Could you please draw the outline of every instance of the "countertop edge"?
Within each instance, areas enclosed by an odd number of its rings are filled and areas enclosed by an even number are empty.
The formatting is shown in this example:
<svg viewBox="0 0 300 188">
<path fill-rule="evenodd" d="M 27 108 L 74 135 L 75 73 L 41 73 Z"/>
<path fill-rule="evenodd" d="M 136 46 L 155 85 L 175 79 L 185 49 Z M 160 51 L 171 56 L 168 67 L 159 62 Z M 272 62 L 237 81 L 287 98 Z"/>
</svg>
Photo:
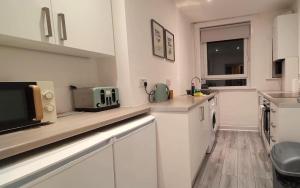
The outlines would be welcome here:
<svg viewBox="0 0 300 188">
<path fill-rule="evenodd" d="M 279 92 L 277 91 L 265 91 L 257 90 L 258 94 L 259 94 L 265 97 L 266 98 L 278 107 L 281 108 L 299 108 L 300 106 L 300 104 L 298 103 L 292 103 L 280 102 L 269 95 L 268 94 L 267 92 Z"/>
<path fill-rule="evenodd" d="M 91 124 L 79 129 L 75 129 L 71 131 L 61 132 L 63 133 L 54 136 L 50 136 L 46 138 L 39 140 L 34 140 L 30 142 L 27 142 L 19 144 L 9 147 L 0 150 L 0 160 L 7 158 L 36 149 L 42 147 L 73 137 L 82 134 L 98 129 L 102 127 L 106 126 L 123 121 L 124 120 L 138 116 L 144 114 L 149 113 L 151 112 L 151 108 L 145 106 L 144 108 L 132 111 L 127 114 L 118 116 L 114 118 L 109 119 L 102 122 L 96 123 Z"/>
<path fill-rule="evenodd" d="M 203 97 L 200 99 L 199 97 L 199 101 L 196 102 L 187 107 L 168 107 L 161 104 L 161 106 L 151 106 L 151 112 L 158 113 L 172 113 L 177 112 L 182 113 L 187 112 L 199 105 L 203 103 L 213 97 L 218 94 L 218 92 L 214 92 L 209 95 Z M 176 100 L 176 99 L 177 98 L 173 99 Z"/>
</svg>

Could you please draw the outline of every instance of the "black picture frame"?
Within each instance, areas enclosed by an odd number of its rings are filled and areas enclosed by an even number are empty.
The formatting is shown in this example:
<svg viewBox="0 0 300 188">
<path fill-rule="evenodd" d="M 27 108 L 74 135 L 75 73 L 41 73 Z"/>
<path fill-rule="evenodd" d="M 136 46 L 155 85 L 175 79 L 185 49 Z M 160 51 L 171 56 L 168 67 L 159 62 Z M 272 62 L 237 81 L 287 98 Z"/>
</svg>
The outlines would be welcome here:
<svg viewBox="0 0 300 188">
<path fill-rule="evenodd" d="M 165 52 L 165 36 L 164 32 L 165 30 L 163 26 L 153 19 L 151 19 L 151 27 L 152 45 L 152 51 L 153 55 L 161 58 L 165 58 L 166 53 Z"/>
<path fill-rule="evenodd" d="M 174 34 L 169 31 L 166 29 L 164 30 L 165 46 L 165 58 L 170 61 L 174 62 L 175 60 L 175 38 Z"/>
</svg>

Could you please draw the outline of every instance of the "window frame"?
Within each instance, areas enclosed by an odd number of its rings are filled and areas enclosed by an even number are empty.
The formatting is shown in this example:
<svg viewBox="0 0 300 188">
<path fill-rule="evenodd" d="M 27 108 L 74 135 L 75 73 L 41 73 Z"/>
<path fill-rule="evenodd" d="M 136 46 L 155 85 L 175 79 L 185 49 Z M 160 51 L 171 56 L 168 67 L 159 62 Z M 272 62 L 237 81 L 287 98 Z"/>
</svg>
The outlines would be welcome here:
<svg viewBox="0 0 300 188">
<path fill-rule="evenodd" d="M 205 79 L 204 63 L 203 58 L 204 54 L 203 51 L 203 43 L 201 43 L 201 39 L 200 35 L 201 29 L 205 28 L 232 24 L 238 24 L 244 22 L 250 22 L 251 33 L 252 33 L 253 17 L 254 16 L 243 16 L 241 17 L 229 18 L 227 19 L 211 21 L 207 22 L 195 23 L 194 26 L 194 36 L 195 40 L 194 44 L 195 48 L 195 59 L 196 63 L 195 68 L 195 75 L 203 79 Z M 248 37 L 248 53 L 247 66 L 248 72 L 247 85 L 245 86 L 229 86 L 211 87 L 209 88 L 224 90 L 228 90 L 251 89 L 252 84 L 251 63 L 252 59 L 251 58 L 251 52 L 253 47 L 251 43 L 251 35 L 249 39 Z"/>
<path fill-rule="evenodd" d="M 247 79 L 247 84 L 246 86 L 248 86 L 248 77 L 249 73 L 248 71 L 249 53 L 249 43 L 248 39 L 243 39 L 244 41 L 244 74 L 240 74 L 224 75 L 208 75 L 208 68 L 207 49 L 207 43 L 200 44 L 202 45 L 203 53 L 203 59 L 204 77 L 205 80 L 222 80 L 241 79 Z M 231 87 L 229 86 L 223 86 L 226 87 Z M 244 86 L 240 86 L 243 87 L 245 87 Z"/>
</svg>

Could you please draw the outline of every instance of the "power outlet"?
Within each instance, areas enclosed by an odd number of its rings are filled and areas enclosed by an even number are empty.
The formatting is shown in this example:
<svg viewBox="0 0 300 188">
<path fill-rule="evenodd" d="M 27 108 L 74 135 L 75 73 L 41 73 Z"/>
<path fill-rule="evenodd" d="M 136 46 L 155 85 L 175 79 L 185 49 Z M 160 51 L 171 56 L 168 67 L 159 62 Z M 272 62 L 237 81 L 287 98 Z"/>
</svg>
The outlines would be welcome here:
<svg viewBox="0 0 300 188">
<path fill-rule="evenodd" d="M 140 88 L 144 88 L 144 83 L 147 82 L 148 83 L 147 79 L 142 78 L 142 79 L 139 80 L 139 86 Z"/>
<path fill-rule="evenodd" d="M 166 84 L 169 88 L 170 87 L 172 83 L 170 79 L 166 79 Z"/>
</svg>

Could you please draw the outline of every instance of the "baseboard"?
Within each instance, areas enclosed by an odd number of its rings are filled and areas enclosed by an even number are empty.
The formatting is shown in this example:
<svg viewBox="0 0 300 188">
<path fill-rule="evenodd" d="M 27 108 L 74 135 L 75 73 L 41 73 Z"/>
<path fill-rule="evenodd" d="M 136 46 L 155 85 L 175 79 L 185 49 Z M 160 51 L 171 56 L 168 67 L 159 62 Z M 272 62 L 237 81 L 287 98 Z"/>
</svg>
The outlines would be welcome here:
<svg viewBox="0 0 300 188">
<path fill-rule="evenodd" d="M 245 126 L 229 125 L 220 125 L 218 128 L 218 130 L 226 130 L 241 131 L 253 131 L 258 132 L 259 130 L 259 129 L 258 125 Z"/>
</svg>

